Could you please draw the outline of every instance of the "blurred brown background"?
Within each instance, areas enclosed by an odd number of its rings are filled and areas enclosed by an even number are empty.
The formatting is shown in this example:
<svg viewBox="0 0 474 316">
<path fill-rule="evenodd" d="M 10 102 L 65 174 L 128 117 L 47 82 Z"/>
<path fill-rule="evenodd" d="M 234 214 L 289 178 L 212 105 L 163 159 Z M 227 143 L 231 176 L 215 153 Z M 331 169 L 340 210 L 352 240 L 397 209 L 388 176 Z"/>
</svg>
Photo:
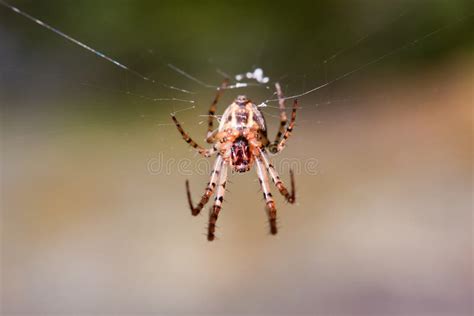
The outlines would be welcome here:
<svg viewBox="0 0 474 316">
<path fill-rule="evenodd" d="M 472 311 L 472 113 L 473 98 L 472 20 L 470 1 L 398 1 L 392 2 L 350 1 L 240 3 L 116 1 L 10 1 L 19 7 L 155 79 L 196 92 L 192 95 L 180 94 L 140 80 L 0 6 L 0 76 L 2 191 L 1 311 L 4 315 L 134 314 L 375 315 L 469 315 Z M 301 99 L 297 127 L 285 152 L 273 159 L 288 182 L 288 161 L 301 169 L 296 174 L 297 205 L 287 205 L 275 191 L 281 232 L 276 236 L 270 236 L 255 172 L 232 176 L 217 232 L 219 240 L 209 244 L 206 239 L 207 211 L 195 218 L 189 214 L 183 182 L 188 178 L 196 200 L 209 178 L 196 169 L 201 162 L 170 123 L 169 112 L 189 108 L 189 103 L 156 102 L 126 94 L 127 90 L 140 96 L 192 98 L 196 107 L 177 113 L 187 131 L 203 143 L 206 114 L 214 92 L 167 69 L 166 63 L 173 63 L 200 79 L 217 85 L 222 79 L 216 68 L 235 75 L 261 66 L 273 81 L 280 79 L 287 95 L 300 93 L 361 67 L 357 72 Z M 237 93 L 245 93 L 258 103 L 272 96 L 271 87 L 227 91 L 218 109 L 221 113 Z M 276 108 L 263 108 L 272 136 L 278 124 Z M 185 171 L 177 165 L 185 160 L 192 163 Z M 303 164 L 313 162 L 310 171 Z"/>
</svg>

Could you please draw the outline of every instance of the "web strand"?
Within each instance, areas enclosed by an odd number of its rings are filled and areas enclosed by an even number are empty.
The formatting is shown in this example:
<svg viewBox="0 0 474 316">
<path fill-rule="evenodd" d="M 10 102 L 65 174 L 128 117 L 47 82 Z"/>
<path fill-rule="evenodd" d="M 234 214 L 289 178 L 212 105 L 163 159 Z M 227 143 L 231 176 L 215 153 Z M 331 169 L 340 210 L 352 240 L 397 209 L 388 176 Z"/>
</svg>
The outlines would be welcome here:
<svg viewBox="0 0 474 316">
<path fill-rule="evenodd" d="M 282 98 L 285 100 L 288 100 L 297 98 L 302 97 L 322 89 L 332 84 L 352 75 L 361 71 L 370 66 L 378 63 L 383 60 L 404 50 L 410 47 L 415 46 L 429 38 L 445 30 L 465 21 L 474 16 L 474 13 L 473 13 L 458 19 L 454 22 L 447 25 L 443 26 L 420 37 L 414 40 L 412 40 L 397 48 L 361 66 L 339 76 L 334 79 L 302 93 Z M 268 99 L 262 103 L 272 102 L 276 102 L 280 99 Z"/>
<path fill-rule="evenodd" d="M 404 11 L 399 14 L 393 19 L 389 22 L 381 27 L 377 28 L 376 30 L 365 35 L 356 40 L 353 45 L 349 46 L 350 47 L 343 48 L 337 51 L 323 61 L 324 64 L 331 62 L 341 55 L 342 55 L 351 50 L 355 48 L 375 35 L 379 33 L 386 28 L 394 24 L 400 20 L 400 19 L 406 15 L 407 11 Z"/>
<path fill-rule="evenodd" d="M 144 80 L 161 86 L 169 89 L 189 94 L 193 94 L 193 92 L 170 85 L 165 84 L 157 81 L 149 77 L 144 75 L 137 71 L 130 68 L 116 60 L 105 54 L 95 49 L 61 31 L 49 25 L 25 12 L 10 4 L 2 0 L 0 0 L 0 4 L 18 14 L 36 23 L 46 29 L 69 41 L 101 58 L 126 71 Z"/>
<path fill-rule="evenodd" d="M 194 100 L 182 99 L 173 97 L 169 98 L 165 98 L 153 97 L 145 95 L 134 93 L 128 90 L 123 90 L 106 88 L 99 86 L 86 82 L 82 83 L 81 84 L 81 85 L 86 86 L 105 91 L 110 92 L 118 93 L 142 99 L 154 102 L 169 101 L 181 102 L 190 103 L 195 103 L 195 101 Z"/>
<path fill-rule="evenodd" d="M 220 87 L 214 85 L 208 84 L 204 82 L 189 74 L 183 70 L 170 63 L 168 63 L 168 67 L 173 70 L 185 77 L 199 84 L 204 87 L 216 89 Z"/>
<path fill-rule="evenodd" d="M 95 49 L 42 21 L 8 3 L 3 0 L 0 0 L 0 5 L 5 7 L 48 30 L 103 59 L 111 63 L 117 67 L 128 72 L 145 81 L 173 90 L 188 94 L 194 94 L 194 92 L 159 82 L 129 67 L 107 55 Z M 441 27 L 418 38 L 407 42 L 403 45 L 376 58 L 354 69 L 311 89 L 301 93 L 282 98 L 288 100 L 302 97 L 322 89 L 336 82 L 340 81 L 373 65 L 408 48 L 415 46 L 438 33 L 454 26 L 471 18 L 474 14 L 471 12 L 470 14 L 458 19 L 454 22 Z M 172 64 L 167 64 L 170 69 L 204 87 L 208 88 L 217 89 L 219 86 L 212 85 L 200 80 Z M 338 51 L 325 60 L 324 63 L 328 63 L 369 38 L 373 34 L 369 34 L 358 39 L 355 44 L 347 48 Z M 245 88 L 251 86 L 263 86 L 259 84 L 244 82 L 238 82 L 234 84 L 227 86 L 227 89 Z M 153 101 L 175 101 L 192 103 L 195 101 L 175 98 L 149 98 Z M 388 24 L 393 24 L 407 13 L 403 12 Z M 264 103 L 279 101 L 274 98 L 265 100 L 261 105 L 263 107 L 268 106 Z M 145 96 L 134 95 L 145 99 L 149 99 Z M 131 92 L 125 91 L 126 94 L 133 95 Z M 378 29 L 375 33 L 380 32 Z"/>
</svg>

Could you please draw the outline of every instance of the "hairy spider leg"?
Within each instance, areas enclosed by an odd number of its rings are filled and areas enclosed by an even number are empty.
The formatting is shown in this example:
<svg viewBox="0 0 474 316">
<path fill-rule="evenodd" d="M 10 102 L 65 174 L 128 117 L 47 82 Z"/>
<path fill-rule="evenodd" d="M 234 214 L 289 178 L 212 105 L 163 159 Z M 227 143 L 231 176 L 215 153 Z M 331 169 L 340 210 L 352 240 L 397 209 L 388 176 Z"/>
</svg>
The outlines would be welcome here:
<svg viewBox="0 0 474 316">
<path fill-rule="evenodd" d="M 284 133 L 282 138 L 279 143 L 276 147 L 276 153 L 281 152 L 284 148 L 289 137 L 290 137 L 295 125 L 297 106 L 298 104 L 296 99 L 295 98 L 293 105 L 293 107 L 291 115 L 291 119 L 289 124 Z"/>
<path fill-rule="evenodd" d="M 270 191 L 270 187 L 268 179 L 268 174 L 262 162 L 260 157 L 257 157 L 256 162 L 256 167 L 257 173 L 261 187 L 263 192 L 263 196 L 265 200 L 267 213 L 270 226 L 270 233 L 274 235 L 277 234 L 276 214 L 277 214 L 276 206 Z"/>
<path fill-rule="evenodd" d="M 172 119 L 176 126 L 178 130 L 181 134 L 183 138 L 187 143 L 198 151 L 198 153 L 205 157 L 209 157 L 213 154 L 218 150 L 217 145 L 214 145 L 211 149 L 207 149 L 203 147 L 198 144 L 192 139 L 191 138 L 188 133 L 185 132 L 181 125 L 176 118 L 174 114 L 171 114 Z"/>
<path fill-rule="evenodd" d="M 215 237 L 215 232 L 216 224 L 222 205 L 224 198 L 226 184 L 227 178 L 227 171 L 228 167 L 226 162 L 222 163 L 222 167 L 220 175 L 219 182 L 216 193 L 214 204 L 210 212 L 209 216 L 208 233 L 207 237 L 209 241 L 213 241 Z"/>
<path fill-rule="evenodd" d="M 196 207 L 194 207 L 191 196 L 189 182 L 190 181 L 186 180 L 186 185 L 187 195 L 189 206 L 191 210 L 192 215 L 195 216 L 199 214 L 205 205 L 213 194 L 222 168 L 223 162 L 222 156 L 218 155 L 215 162 L 214 167 L 211 173 L 210 179 L 205 189 L 205 191 Z"/>
<path fill-rule="evenodd" d="M 295 201 L 295 186 L 294 175 L 292 170 L 290 170 L 291 193 L 291 195 L 285 186 L 278 173 L 274 167 L 269 160 L 268 156 L 264 149 L 260 149 L 260 156 L 273 182 L 280 192 L 285 198 L 288 202 L 293 204 Z"/>
<path fill-rule="evenodd" d="M 229 82 L 229 80 L 225 78 L 221 85 L 217 90 L 216 95 L 212 103 L 211 104 L 208 114 L 208 129 L 206 137 L 206 141 L 209 143 L 213 143 L 215 138 L 215 134 L 213 126 L 214 117 L 217 109 L 217 104 L 218 102 Z"/>
<path fill-rule="evenodd" d="M 280 116 L 280 124 L 279 129 L 275 138 L 274 142 L 270 144 L 269 148 L 271 153 L 276 153 L 278 152 L 277 148 L 282 136 L 285 131 L 285 127 L 287 123 L 287 117 L 286 112 L 285 101 L 280 84 L 277 82 L 275 85 L 277 95 L 279 104 Z"/>
</svg>

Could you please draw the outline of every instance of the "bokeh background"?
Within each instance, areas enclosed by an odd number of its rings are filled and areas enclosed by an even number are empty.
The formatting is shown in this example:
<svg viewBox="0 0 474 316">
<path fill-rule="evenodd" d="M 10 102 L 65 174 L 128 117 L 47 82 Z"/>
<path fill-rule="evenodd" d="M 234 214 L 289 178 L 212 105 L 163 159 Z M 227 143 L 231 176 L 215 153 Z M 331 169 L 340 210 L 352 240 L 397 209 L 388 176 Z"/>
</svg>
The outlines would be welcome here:
<svg viewBox="0 0 474 316">
<path fill-rule="evenodd" d="M 372 1 L 117 1 L 9 0 L 14 5 L 157 81 L 195 92 L 188 95 L 143 81 L 0 5 L 1 204 L 1 310 L 4 315 L 190 314 L 319 315 L 470 315 L 472 310 L 472 204 L 473 6 L 472 1 Z M 189 179 L 196 200 L 207 182 L 207 175 L 198 172 L 197 158 L 170 123 L 169 113 L 176 111 L 189 133 L 203 144 L 206 114 L 214 92 L 168 68 L 169 62 L 207 83 L 219 85 L 223 72 L 234 75 L 262 67 L 273 82 L 281 81 L 286 94 L 298 94 L 345 75 L 349 75 L 299 99 L 301 105 L 297 127 L 285 151 L 272 159 L 288 181 L 288 161 L 297 168 L 297 204 L 288 206 L 275 192 L 281 233 L 270 237 L 263 203 L 254 172 L 233 176 L 218 223 L 218 241 L 206 241 L 207 209 L 198 218 L 191 217 L 185 197 L 184 179 Z M 227 91 L 218 109 L 221 113 L 237 93 L 245 93 L 259 103 L 272 97 L 272 85 Z M 276 103 L 270 103 L 264 110 L 272 136 L 278 125 Z M 153 102 L 150 98 L 174 98 L 194 99 L 194 108 L 183 102 Z M 303 165 L 311 160 L 311 173 Z"/>
</svg>

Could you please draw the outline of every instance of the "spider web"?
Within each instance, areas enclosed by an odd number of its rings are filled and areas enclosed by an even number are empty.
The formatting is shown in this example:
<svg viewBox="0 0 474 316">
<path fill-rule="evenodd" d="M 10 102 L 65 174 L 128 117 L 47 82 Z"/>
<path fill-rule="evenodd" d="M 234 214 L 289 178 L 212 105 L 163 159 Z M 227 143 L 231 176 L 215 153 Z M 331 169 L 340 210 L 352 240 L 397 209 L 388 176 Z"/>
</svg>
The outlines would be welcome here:
<svg viewBox="0 0 474 316">
<path fill-rule="evenodd" d="M 207 80 L 201 79 L 200 71 L 194 73 L 189 69 L 189 60 L 181 64 L 170 61 L 169 57 L 163 56 L 151 47 L 141 53 L 133 63 L 122 61 L 106 49 L 100 50 L 87 43 L 85 39 L 75 37 L 62 30 L 58 24 L 38 18 L 31 12 L 5 1 L 0 0 L 4 13 L 10 13 L 9 18 L 23 25 L 34 23 L 41 29 L 46 30 L 63 45 L 71 44 L 78 50 L 83 50 L 97 57 L 93 64 L 89 57 L 85 62 L 106 68 L 119 70 L 119 74 L 101 80 L 90 76 L 91 70 L 78 72 L 86 78 L 81 80 L 73 73 L 56 72 L 42 69 L 35 73 L 23 66 L 13 66 L 6 64 L 3 68 L 4 73 L 26 74 L 31 77 L 52 76 L 64 78 L 76 87 L 79 79 L 79 88 L 89 92 L 97 99 L 96 95 L 102 95 L 101 103 L 124 103 L 133 110 L 118 111 L 112 106 L 106 106 L 93 124 L 88 118 L 73 124 L 69 121 L 65 126 L 40 128 L 45 135 L 62 134 L 65 130 L 88 129 L 92 126 L 105 124 L 120 125 L 124 137 L 130 134 L 128 124 L 139 123 L 158 131 L 160 143 L 165 144 L 169 135 L 177 136 L 174 126 L 167 116 L 156 119 L 155 109 L 149 106 L 155 104 L 160 108 L 177 115 L 193 138 L 202 143 L 199 133 L 204 129 L 207 121 L 207 108 L 222 80 L 228 78 L 230 82 L 215 118 L 219 122 L 221 113 L 237 94 L 247 94 L 258 106 L 265 116 L 270 129 L 269 138 L 279 123 L 279 110 L 274 85 L 278 81 L 283 87 L 288 110 L 293 99 L 299 99 L 298 129 L 307 126 L 325 124 L 323 120 L 312 114 L 323 107 L 365 102 L 363 96 L 346 94 L 340 91 L 332 91 L 339 86 L 348 86 L 359 80 L 373 80 L 382 74 L 370 74 L 386 61 L 404 54 L 415 53 L 428 43 L 440 41 L 456 30 L 462 29 L 472 20 L 473 14 L 464 12 L 444 23 L 417 24 L 418 29 L 412 29 L 391 45 L 372 51 L 371 47 L 398 28 L 412 21 L 421 8 L 412 7 L 397 8 L 388 18 L 380 19 L 345 42 L 327 48 L 318 55 L 319 60 L 303 71 L 289 69 L 281 75 L 281 67 L 266 66 L 266 40 L 263 40 L 252 65 L 243 66 L 235 63 L 225 63 L 220 56 L 209 57 L 206 64 Z M 166 151 L 170 160 L 182 151 L 175 152 L 179 145 L 172 144 Z M 155 74 L 168 73 L 170 82 L 155 78 Z M 28 129 L 18 128 L 23 136 L 28 137 Z M 146 70 L 142 65 L 151 65 L 153 70 Z M 268 37 L 268 28 L 264 26 L 264 33 Z M 3 30 L 4 34 L 8 36 L 8 30 Z"/>
<path fill-rule="evenodd" d="M 158 81 L 147 75 L 92 47 L 84 42 L 69 35 L 57 28 L 43 21 L 5 1 L 1 0 L 0 5 L 52 32 L 66 40 L 84 49 L 141 80 L 174 91 L 181 93 L 179 96 L 167 98 L 154 97 L 135 93 L 131 90 L 111 89 L 102 86 L 89 83 L 80 84 L 111 92 L 120 93 L 153 102 L 164 102 L 168 101 L 177 102 L 194 103 L 192 96 L 195 92 L 170 84 Z M 286 100 L 298 98 L 315 93 L 364 70 L 404 51 L 421 46 L 425 42 L 434 39 L 438 33 L 444 32 L 468 21 L 474 16 L 472 12 L 460 16 L 451 21 L 426 32 L 416 30 L 412 33 L 421 33 L 399 43 L 396 47 L 385 52 L 356 67 L 351 68 L 343 73 L 332 78 L 327 77 L 327 68 L 324 72 L 326 77 L 321 84 L 312 87 L 308 87 L 301 92 L 285 96 Z M 272 84 L 287 76 L 271 78 L 263 74 L 263 69 L 255 65 L 241 73 L 230 74 L 218 68 L 215 69 L 216 73 L 223 77 L 234 79 L 234 84 L 229 86 L 227 90 L 247 88 L 253 86 L 259 86 L 269 90 L 273 90 Z M 389 20 L 377 26 L 372 30 L 356 39 L 352 44 L 335 51 L 322 61 L 321 65 L 325 67 L 336 62 L 340 57 L 345 55 L 368 42 L 378 34 L 396 27 L 404 17 L 417 11 L 404 9 Z M 174 64 L 164 62 L 167 68 L 198 85 L 202 88 L 217 89 L 219 85 L 214 83 L 207 83 Z M 271 97 L 260 102 L 261 107 L 270 107 L 267 103 L 279 101 Z M 186 99 L 183 97 L 189 94 L 190 98 Z M 209 64 L 214 66 L 210 57 Z M 149 49 L 149 53 L 153 54 L 153 50 Z M 329 99 L 326 103 L 334 103 Z M 312 86 L 305 81 L 306 86 Z M 196 107 L 190 107 L 186 109 L 193 109 Z M 241 81 L 248 78 L 247 82 Z"/>
<path fill-rule="evenodd" d="M 0 0 L 0 103 L 2 119 L 2 211 L 5 215 L 2 265 L 6 312 L 45 311 L 118 311 L 131 314 L 141 312 L 223 314 L 254 311 L 258 314 L 340 314 L 383 314 L 383 309 L 394 308 L 392 313 L 461 315 L 470 307 L 470 278 L 466 276 L 469 234 L 471 191 L 466 184 L 472 155 L 464 155 L 462 106 L 471 87 L 451 88 L 458 78 L 449 72 L 457 55 L 471 63 L 471 45 L 455 40 L 457 34 L 470 33 L 473 17 L 469 3 L 455 10 L 441 2 L 382 2 L 382 11 L 375 1 L 359 1 L 360 10 L 343 10 L 345 18 L 332 25 L 333 11 L 321 14 L 302 21 L 300 29 L 290 28 L 301 11 L 285 7 L 289 23 L 272 23 L 249 8 L 235 6 L 217 23 L 179 11 L 180 15 L 155 23 L 141 21 L 154 7 L 145 1 L 136 13 L 130 1 L 98 2 L 91 12 L 86 2 L 58 1 L 49 6 L 35 1 Z M 274 189 L 282 233 L 275 239 L 268 238 L 264 208 L 254 172 L 231 178 L 217 232 L 223 240 L 211 246 L 204 244 L 207 215 L 192 219 L 187 210 L 184 180 L 189 179 L 195 200 L 208 180 L 212 161 L 202 159 L 182 141 L 168 114 L 175 113 L 187 132 L 203 146 L 210 103 L 223 78 L 230 78 L 231 84 L 218 105 L 216 120 L 237 94 L 246 94 L 257 104 L 268 122 L 270 140 L 274 139 L 280 118 L 274 83 L 281 83 L 289 112 L 294 99 L 298 99 L 297 126 L 286 150 L 271 160 L 286 183 L 290 169 L 296 170 L 297 206 L 285 205 Z M 199 34 L 200 30 L 222 24 L 218 39 Z M 417 81 L 431 81 L 420 97 L 409 99 L 420 85 Z M 275 1 L 256 11 L 276 13 L 280 9 Z M 224 50 L 212 45 L 229 37 L 236 39 Z M 209 41 L 206 49 L 196 45 L 193 37 Z M 435 51 L 457 46 L 441 59 Z M 323 29 L 310 28 L 327 14 Z M 98 23 L 81 23 L 85 13 Z M 308 26 L 312 32 L 297 33 Z M 427 107 L 441 98 L 440 105 Z M 124 23 L 111 23 L 119 17 Z"/>
<path fill-rule="evenodd" d="M 151 125 L 160 132 L 160 140 L 165 141 L 166 134 L 175 135 L 174 126 L 167 117 L 156 119 L 153 109 L 149 105 L 154 104 L 182 117 L 182 122 L 194 135 L 196 128 L 203 130 L 207 118 L 207 108 L 223 78 L 230 78 L 230 83 L 215 118 L 219 121 L 221 113 L 237 94 L 247 94 L 259 107 L 264 114 L 270 127 L 270 137 L 279 119 L 279 111 L 274 86 L 275 82 L 280 82 L 284 88 L 285 100 L 299 99 L 300 103 L 298 126 L 325 123 L 312 115 L 308 116 L 313 110 L 324 106 L 362 102 L 364 97 L 347 95 L 332 91 L 338 84 L 349 85 L 362 78 L 373 80 L 371 72 L 383 63 L 403 54 L 415 53 L 430 41 L 435 43 L 459 28 L 463 29 L 472 20 L 473 14 L 464 12 L 444 23 L 428 23 L 428 26 L 418 25 L 418 29 L 411 29 L 393 44 L 374 53 L 370 48 L 384 37 L 389 35 L 396 29 L 413 20 L 421 8 L 406 7 L 398 8 L 388 18 L 377 21 L 366 30 L 336 47 L 330 47 L 318 55 L 321 61 L 315 63 L 302 72 L 289 69 L 286 74 L 278 74 L 282 67 L 265 66 L 266 41 L 263 40 L 254 63 L 245 67 L 237 64 L 227 65 L 215 57 L 209 57 L 206 66 L 209 80 L 202 80 L 199 74 L 192 73 L 185 64 L 170 62 L 170 58 L 156 53 L 155 49 L 150 48 L 141 54 L 134 63 L 125 63 L 111 53 L 106 53 L 88 44 L 86 39 L 79 39 L 62 30 L 60 25 L 38 18 L 26 10 L 1 0 L 2 9 L 10 11 L 10 19 L 17 19 L 19 23 L 35 23 L 39 27 L 48 31 L 65 45 L 69 43 L 98 57 L 93 64 L 102 63 L 102 67 L 116 68 L 122 73 L 117 80 L 91 78 L 90 74 L 84 74 L 85 78 L 78 85 L 94 94 L 102 92 L 105 99 L 118 100 L 119 103 L 128 102 L 131 108 L 136 108 L 136 114 L 125 111 L 124 115 L 119 117 L 119 123 L 136 122 Z M 41 70 L 36 73 L 22 67 L 7 65 L 2 69 L 6 75 L 8 72 L 25 73 L 32 77 L 50 76 L 65 77 L 75 85 L 78 81 L 74 74 Z M 103 116 L 99 117 L 97 124 L 105 123 L 110 120 L 117 123 L 116 113 L 113 106 L 104 110 Z M 154 73 L 168 73 L 173 81 L 154 80 Z M 86 120 L 76 125 L 68 124 L 68 128 L 88 128 L 90 123 Z M 150 58 L 156 61 L 152 71 L 143 69 L 140 64 L 150 65 Z M 64 127 L 56 129 L 46 128 L 47 134 L 63 133 Z M 361 57 L 350 57 L 358 52 Z M 4 30 L 5 36 L 8 40 L 8 30 Z M 124 128 L 124 135 L 130 133 Z M 93 63 L 88 58 L 86 63 Z M 369 54 L 364 52 L 369 48 Z M 264 32 L 267 36 L 268 28 Z M 173 151 L 174 146 L 168 149 Z"/>
</svg>

